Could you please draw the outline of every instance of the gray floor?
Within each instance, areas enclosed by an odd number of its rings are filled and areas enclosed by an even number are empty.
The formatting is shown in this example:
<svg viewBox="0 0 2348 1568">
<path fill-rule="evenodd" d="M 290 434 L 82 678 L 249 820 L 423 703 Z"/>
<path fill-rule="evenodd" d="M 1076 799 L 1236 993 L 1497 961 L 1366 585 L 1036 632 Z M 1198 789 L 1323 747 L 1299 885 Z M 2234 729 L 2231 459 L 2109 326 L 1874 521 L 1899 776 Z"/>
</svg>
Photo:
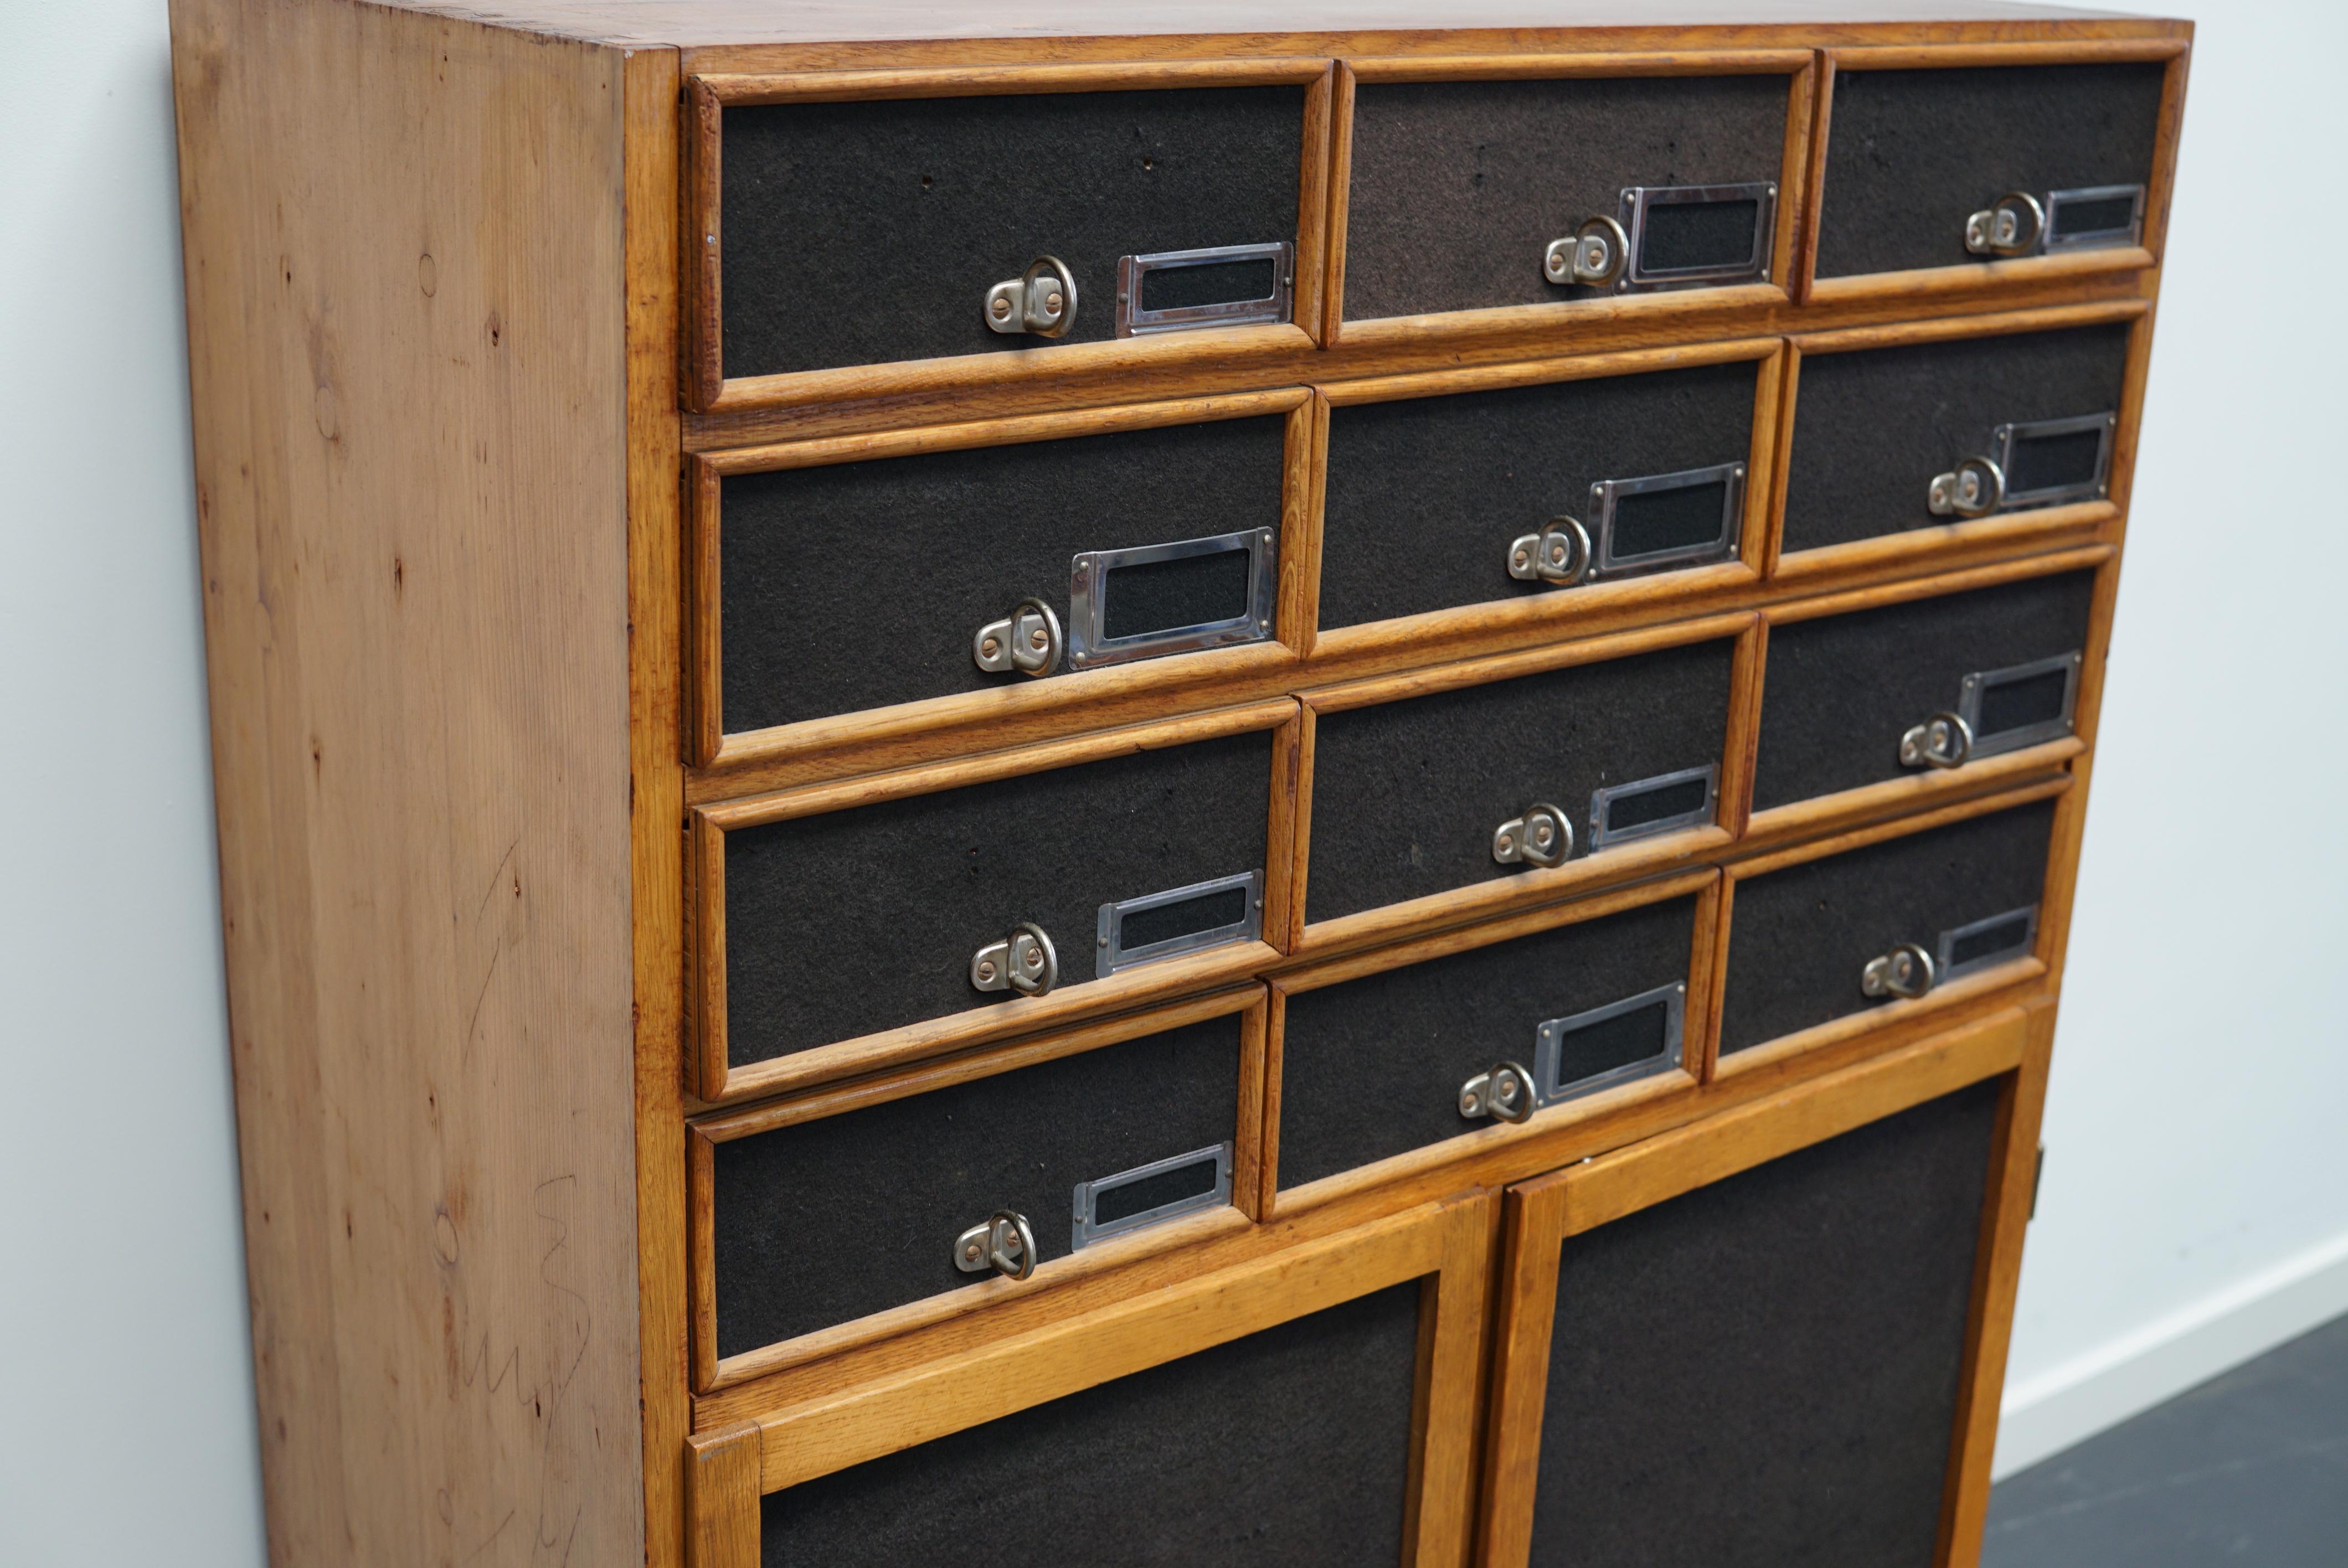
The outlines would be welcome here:
<svg viewBox="0 0 2348 1568">
<path fill-rule="evenodd" d="M 2261 1568 L 2340 1568 L 2348 1563 L 2348 1317 L 2342 1317 L 1993 1487 L 1982 1568 L 2183 1568 L 2215 1563 L 2257 1564 Z"/>
</svg>

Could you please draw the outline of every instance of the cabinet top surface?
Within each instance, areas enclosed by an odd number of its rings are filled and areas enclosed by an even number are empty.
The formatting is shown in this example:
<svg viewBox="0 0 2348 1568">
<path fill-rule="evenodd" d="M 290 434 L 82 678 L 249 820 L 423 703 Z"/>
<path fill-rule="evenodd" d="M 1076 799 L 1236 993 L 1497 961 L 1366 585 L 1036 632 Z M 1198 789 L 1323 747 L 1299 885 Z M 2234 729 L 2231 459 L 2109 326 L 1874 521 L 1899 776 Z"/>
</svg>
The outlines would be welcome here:
<svg viewBox="0 0 2348 1568">
<path fill-rule="evenodd" d="M 1825 27 L 1878 25 L 2116 20 L 2124 13 L 1992 0 L 1477 0 L 1455 8 L 1420 0 L 1148 0 L 1122 5 L 1104 0 L 1024 0 L 1000 8 L 952 4 L 947 0 L 392 0 L 402 8 L 499 26 L 622 46 L 673 46 L 982 38 L 1295 34 L 1786 26 Z"/>
</svg>

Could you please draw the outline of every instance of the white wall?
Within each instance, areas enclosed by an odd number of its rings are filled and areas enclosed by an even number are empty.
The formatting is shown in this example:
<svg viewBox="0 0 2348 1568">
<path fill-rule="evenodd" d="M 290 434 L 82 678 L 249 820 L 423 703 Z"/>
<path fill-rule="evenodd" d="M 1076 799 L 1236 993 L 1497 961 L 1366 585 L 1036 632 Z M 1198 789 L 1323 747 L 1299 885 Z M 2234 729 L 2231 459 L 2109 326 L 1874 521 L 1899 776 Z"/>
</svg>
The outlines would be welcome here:
<svg viewBox="0 0 2348 1568">
<path fill-rule="evenodd" d="M 250 1568 L 262 1558 L 209 798 L 164 17 L 160 0 L 0 4 L 0 1563 Z M 2331 463 L 2341 446 L 2348 331 L 2319 301 L 2348 242 L 2337 203 L 2301 201 L 2271 237 L 2248 230 L 2244 214 L 2281 210 L 2301 170 L 2329 181 L 2348 133 L 2335 65 L 2348 51 L 2348 19 L 2318 0 L 2260 0 L 2212 9 L 2203 23 L 2053 1096 L 2044 1191 L 2025 1269 L 2000 1463 L 2010 1469 L 2348 1304 L 2348 1050 L 2333 988 L 2348 942 L 2348 844 L 2327 781 L 2340 760 L 2348 619 L 2334 604 L 2348 562 Z M 2292 767 L 2279 811 L 2219 816 L 2258 759 Z M 2212 547 L 2247 538 L 2267 561 L 2255 574 Z"/>
<path fill-rule="evenodd" d="M 0 1 L 0 1563 L 34 1568 L 172 1563 L 190 1568 L 252 1568 L 263 1555 L 222 987 L 188 430 L 172 126 L 161 0 Z"/>
<path fill-rule="evenodd" d="M 2338 986 L 2348 967 L 2348 819 L 2329 780 L 2348 758 L 2342 678 L 2348 670 L 2348 508 L 2333 467 L 2348 449 L 2348 336 L 2332 280 L 2348 249 L 2348 213 L 2322 195 L 2348 148 L 2348 10 L 2323 0 L 2241 0 L 2181 7 L 2199 26 L 2138 472 L 2048 1111 L 2041 1204 L 2028 1240 L 1998 1460 L 2005 1473 L 2348 1307 L 2348 1028 Z"/>
</svg>

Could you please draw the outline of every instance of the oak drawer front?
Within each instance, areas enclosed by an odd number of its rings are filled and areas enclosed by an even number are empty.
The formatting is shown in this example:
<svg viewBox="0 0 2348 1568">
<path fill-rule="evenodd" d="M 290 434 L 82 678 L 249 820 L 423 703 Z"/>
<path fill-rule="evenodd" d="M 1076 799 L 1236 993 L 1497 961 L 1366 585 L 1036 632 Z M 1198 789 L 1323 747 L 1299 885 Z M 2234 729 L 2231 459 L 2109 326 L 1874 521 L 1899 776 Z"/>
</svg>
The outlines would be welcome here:
<svg viewBox="0 0 2348 1568">
<path fill-rule="evenodd" d="M 1791 552 L 1988 516 L 2106 497 L 2132 325 L 2117 323 L 2051 332 L 1952 340 L 1915 345 L 1803 355 L 1800 365 L 1789 454 L 1782 549 Z M 1998 477 L 1971 502 L 1951 493 L 1942 475 L 1962 481 L 1966 466 L 1985 458 L 1997 465 Z"/>
<path fill-rule="evenodd" d="M 764 1568 L 900 1568 L 909 1563 L 1028 1564 L 1042 1562 L 1189 1568 L 1203 1563 L 1347 1567 L 1403 1563 L 1422 1290 L 1409 1280 L 1155 1367 L 767 1495 L 759 1512 Z"/>
<path fill-rule="evenodd" d="M 1689 896 L 1286 995 L 1281 1006 L 1278 1177 L 1282 1191 L 1513 1119 L 1530 1111 L 1679 1067 L 1697 900 Z M 1463 1085 L 1507 1062 L 1528 1070 L 1533 1080 L 1529 1101 L 1492 1110 L 1463 1103 Z"/>
<path fill-rule="evenodd" d="M 1097 1241 L 1230 1202 L 1238 1131 L 1242 1016 L 1233 1013 L 928 1091 L 715 1143 L 711 1152 L 713 1287 L 716 1355 L 723 1358 L 998 1276 L 996 1266 L 957 1257 L 957 1238 L 1002 1212 L 1019 1215 L 1037 1248 L 1031 1266 L 1064 1257 Z"/>
<path fill-rule="evenodd" d="M 1276 415 L 771 472 L 728 474 L 720 479 L 718 559 L 723 729 L 736 733 L 956 693 L 988 691 L 1166 654 L 1264 641 L 1281 635 L 1275 612 L 1282 515 L 1285 416 Z M 983 629 L 1020 621 L 1044 646 L 1008 645 L 991 657 Z"/>
<path fill-rule="evenodd" d="M 1496 859 L 1496 835 L 1503 824 L 1527 820 L 1533 806 L 1550 806 L 1570 831 L 1564 858 L 1578 859 L 1672 829 L 1714 824 L 1728 707 L 1734 641 L 1722 639 L 1381 704 L 1318 713 L 1314 724 L 1312 822 L 1305 893 L 1307 920 L 1321 921 L 1538 869 L 1540 859 Z M 1592 832 L 1593 814 L 1601 812 L 1609 827 Z"/>
<path fill-rule="evenodd" d="M 1734 884 L 1719 1050 L 1724 1056 L 1888 1003 L 1900 993 L 1887 989 L 1869 995 L 1869 966 L 1911 944 L 1931 961 L 1919 976 L 1930 987 L 1982 968 L 2036 954 L 2038 910 L 2046 879 L 2055 806 L 2044 801 L 2007 809 L 1771 871 Z"/>
<path fill-rule="evenodd" d="M 1968 1345 L 1983 1331 L 1971 1307 L 1998 1123 L 2000 1083 L 1992 1079 L 1567 1237 L 1522 1266 L 1557 1270 L 1546 1366 L 1503 1370 L 1511 1384 L 1540 1389 L 1538 1460 L 1529 1500 L 1530 1564 L 1739 1562 L 1817 1563 L 1837 1568 L 1929 1568 L 1934 1556 Z"/>
<path fill-rule="evenodd" d="M 1138 303 L 1146 310 L 1276 297 L 1285 321 L 1298 220 L 1305 87 L 1272 86 L 739 106 L 723 109 L 721 343 L 726 374 L 736 377 L 1107 341 L 1117 336 L 1120 260 L 1245 245 L 1252 253 L 1211 266 L 1169 268 L 1144 277 Z M 1076 289 L 1057 334 L 994 330 L 989 290 L 1049 256 L 1064 264 Z"/>
<path fill-rule="evenodd" d="M 1756 364 L 1733 364 L 1392 402 L 1338 405 L 1329 415 L 1318 624 L 1330 629 L 1560 590 L 1563 573 L 1521 578 L 1510 556 L 1518 539 L 1576 523 L 1588 541 L 1579 581 L 1598 581 L 1734 559 L 1738 554 L 1756 388 Z"/>
<path fill-rule="evenodd" d="M 1137 968 L 1187 944 L 1251 941 L 1260 927 L 1274 736 L 1256 732 L 727 832 L 723 845 L 726 1049 L 734 1066 L 1014 999 L 1019 989 L 978 989 L 978 953 L 1031 926 L 1049 942 L 1062 987 L 1105 978 L 1114 963 Z M 1114 946 L 1103 927 L 1107 907 L 1118 908 Z M 1140 901 L 1179 891 L 1186 896 L 1143 908 Z"/>
<path fill-rule="evenodd" d="M 1450 82 L 1364 82 L 1354 91 L 1343 310 L 1347 322 L 1615 296 L 1626 282 L 1632 289 L 1766 282 L 1778 226 L 1791 218 L 1777 200 L 1790 77 L 1777 75 Z M 1599 284 L 1553 281 L 1545 264 L 1550 245 L 1601 218 L 1637 234 L 1619 279 Z"/>
<path fill-rule="evenodd" d="M 1952 768 L 2074 733 L 2077 689 L 2087 642 L 2096 573 L 2081 570 L 1771 627 L 1768 644 L 1755 782 L 1755 808 L 1764 810 L 1889 780 Z"/>
<path fill-rule="evenodd" d="M 1968 220 L 2013 192 L 2033 198 L 2046 220 L 2039 241 L 2007 254 L 2057 254 L 2090 246 L 2138 244 L 2143 210 L 2130 223 L 2128 190 L 2143 197 L 2152 177 L 2165 70 L 2159 62 L 1838 71 L 1834 79 L 1816 265 L 1820 279 L 1982 262 L 2006 257 L 1968 248 Z M 2021 245 L 2030 236 L 2017 231 L 2009 242 Z"/>
</svg>

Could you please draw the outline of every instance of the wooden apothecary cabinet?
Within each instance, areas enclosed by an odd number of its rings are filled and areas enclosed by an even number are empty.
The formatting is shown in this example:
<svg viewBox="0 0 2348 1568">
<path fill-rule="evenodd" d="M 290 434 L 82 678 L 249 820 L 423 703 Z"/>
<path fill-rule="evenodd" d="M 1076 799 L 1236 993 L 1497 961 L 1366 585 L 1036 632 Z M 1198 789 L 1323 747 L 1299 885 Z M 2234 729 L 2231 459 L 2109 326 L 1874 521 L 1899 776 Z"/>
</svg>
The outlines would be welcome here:
<svg viewBox="0 0 2348 1568">
<path fill-rule="evenodd" d="M 1968 1565 L 1976 1554 L 2132 481 L 2191 33 L 2185 23 L 1909 0 L 1830 25 L 1756 0 L 1743 18 L 1439 18 L 1398 5 L 1030 10 L 1014 30 L 976 14 L 705 1 L 175 0 L 173 24 L 207 635 L 247 1233 L 272 1553 L 281 1564 L 539 1562 L 708 1568 L 937 1561 L 1488 1564 L 1705 1559 L 1729 1525 L 1801 1562 Z M 1696 1432 L 1787 1434 L 1756 1466 L 1683 1462 Z M 1856 1357 L 1871 1376 L 1788 1412 L 1782 1394 Z"/>
</svg>

